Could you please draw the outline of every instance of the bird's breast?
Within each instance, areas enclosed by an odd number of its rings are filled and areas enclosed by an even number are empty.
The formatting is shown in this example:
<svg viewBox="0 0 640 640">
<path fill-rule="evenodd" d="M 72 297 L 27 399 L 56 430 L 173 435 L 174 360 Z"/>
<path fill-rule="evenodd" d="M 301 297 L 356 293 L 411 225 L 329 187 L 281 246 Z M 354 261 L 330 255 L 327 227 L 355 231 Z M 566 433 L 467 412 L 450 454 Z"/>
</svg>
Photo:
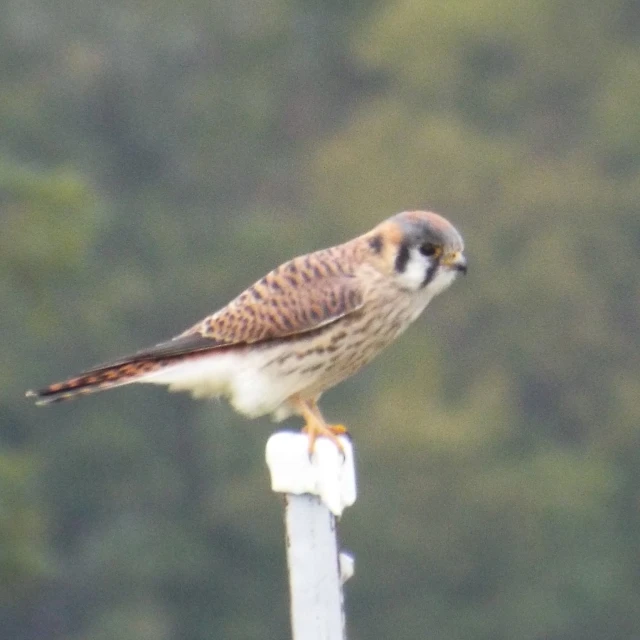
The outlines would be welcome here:
<svg viewBox="0 0 640 640">
<path fill-rule="evenodd" d="M 280 348 L 267 350 L 272 353 L 260 372 L 271 380 L 278 380 L 282 386 L 293 390 L 287 397 L 295 393 L 305 397 L 313 398 L 354 374 L 368 363 L 381 351 L 395 340 L 412 321 L 413 310 L 409 301 L 396 300 L 383 304 L 368 304 L 362 309 L 333 323 L 320 332 L 285 343 Z"/>
</svg>

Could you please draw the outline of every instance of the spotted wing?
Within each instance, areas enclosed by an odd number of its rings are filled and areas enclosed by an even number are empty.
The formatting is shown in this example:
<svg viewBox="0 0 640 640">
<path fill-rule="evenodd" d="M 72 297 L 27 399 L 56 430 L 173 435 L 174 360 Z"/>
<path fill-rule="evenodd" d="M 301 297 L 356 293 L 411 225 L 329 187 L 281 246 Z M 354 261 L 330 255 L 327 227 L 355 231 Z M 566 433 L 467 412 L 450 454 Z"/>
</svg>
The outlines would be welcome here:
<svg viewBox="0 0 640 640">
<path fill-rule="evenodd" d="M 122 364 L 134 361 L 144 361 L 178 357 L 198 352 L 244 344 L 251 344 L 284 338 L 312 331 L 360 309 L 363 305 L 363 292 L 358 280 L 345 267 L 340 259 L 339 248 L 332 248 L 294 259 L 282 265 L 251 286 L 225 307 L 200 322 L 171 340 L 138 352 L 132 356 L 107 365 Z"/>
<path fill-rule="evenodd" d="M 82 375 L 99 374 L 121 367 L 172 359 L 204 351 L 244 344 L 245 345 L 274 340 L 312 331 L 360 309 L 363 305 L 363 292 L 356 278 L 344 268 L 339 256 L 340 246 L 296 258 L 278 267 L 246 290 L 226 306 L 173 339 L 85 371 Z M 134 377 L 138 371 L 131 369 L 131 373 Z"/>
<path fill-rule="evenodd" d="M 178 340 L 199 336 L 209 341 L 209 345 L 224 346 L 239 344 L 250 344 L 283 338 L 315 330 L 363 307 L 363 292 L 358 280 L 351 273 L 346 272 L 337 255 L 338 248 L 333 248 L 291 260 L 273 271 L 249 288 L 224 308 L 199 323 L 180 336 Z"/>
</svg>

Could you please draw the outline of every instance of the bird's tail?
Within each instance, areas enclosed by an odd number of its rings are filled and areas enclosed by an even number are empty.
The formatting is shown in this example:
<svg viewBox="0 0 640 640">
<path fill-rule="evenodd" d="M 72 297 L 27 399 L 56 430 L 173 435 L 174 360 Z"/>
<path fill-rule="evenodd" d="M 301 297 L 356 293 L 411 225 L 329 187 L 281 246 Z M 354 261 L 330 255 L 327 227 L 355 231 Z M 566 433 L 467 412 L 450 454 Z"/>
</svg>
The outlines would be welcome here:
<svg viewBox="0 0 640 640">
<path fill-rule="evenodd" d="M 225 347 L 212 339 L 204 337 L 196 332 L 188 332 L 175 338 L 123 358 L 97 367 L 67 380 L 53 384 L 37 391 L 27 391 L 27 396 L 36 398 L 36 405 L 45 405 L 104 390 L 137 382 L 157 382 L 161 384 L 170 384 L 170 379 L 160 381 L 156 374 L 163 370 L 162 374 L 173 365 L 205 355 L 214 350 L 219 350 Z"/>
<path fill-rule="evenodd" d="M 156 360 L 145 359 L 141 360 L 132 359 L 127 361 L 122 361 L 95 369 L 61 382 L 55 383 L 36 391 L 31 390 L 26 393 L 26 397 L 35 397 L 37 405 L 45 405 L 70 399 L 75 397 L 109 389 L 135 382 L 164 367 L 169 361 L 160 359 Z"/>
</svg>

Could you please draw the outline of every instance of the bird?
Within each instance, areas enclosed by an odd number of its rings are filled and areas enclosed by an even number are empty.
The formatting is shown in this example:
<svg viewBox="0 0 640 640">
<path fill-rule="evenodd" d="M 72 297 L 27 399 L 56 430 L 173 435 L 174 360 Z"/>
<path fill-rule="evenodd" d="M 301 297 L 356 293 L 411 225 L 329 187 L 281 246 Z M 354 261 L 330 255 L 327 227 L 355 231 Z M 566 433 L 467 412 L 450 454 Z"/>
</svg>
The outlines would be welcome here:
<svg viewBox="0 0 640 640">
<path fill-rule="evenodd" d="M 321 395 L 360 370 L 404 332 L 435 296 L 446 290 L 459 274 L 468 272 L 462 236 L 446 218 L 432 211 L 405 211 L 388 218 L 369 231 L 342 244 L 295 257 L 264 276 L 222 308 L 170 340 L 85 371 L 79 375 L 26 394 L 40 406 L 134 383 L 165 385 L 172 391 L 189 391 L 194 398 L 225 397 L 236 411 L 251 419 L 270 414 L 274 422 L 296 415 L 302 417 L 311 456 L 317 437 L 327 437 L 343 450 L 338 436 L 347 432 L 342 424 L 327 424 L 317 404 Z"/>
</svg>

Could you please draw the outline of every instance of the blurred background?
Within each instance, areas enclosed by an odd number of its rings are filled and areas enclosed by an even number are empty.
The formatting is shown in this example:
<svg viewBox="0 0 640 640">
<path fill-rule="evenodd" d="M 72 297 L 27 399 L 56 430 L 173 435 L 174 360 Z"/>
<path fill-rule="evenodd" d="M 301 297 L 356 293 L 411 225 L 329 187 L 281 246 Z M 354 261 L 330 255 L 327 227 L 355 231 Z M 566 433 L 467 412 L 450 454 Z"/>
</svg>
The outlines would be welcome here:
<svg viewBox="0 0 640 640">
<path fill-rule="evenodd" d="M 170 337 L 219 307 L 268 270 L 294 255 L 344 241 L 404 208 L 433 208 L 449 217 L 465 236 L 471 274 L 434 302 L 403 338 L 364 372 L 323 397 L 326 416 L 349 425 L 357 446 L 359 499 L 340 524 L 343 545 L 356 555 L 356 577 L 346 586 L 350 639 L 618 640 L 640 637 L 640 116 L 640 4 L 635 0 L 363 0 L 352 2 L 297 0 L 56 0 L 3 0 L 0 29 L 0 329 L 4 338 L 0 371 L 0 637 L 15 640 L 133 640 L 278 639 L 290 636 L 281 501 L 269 491 L 263 448 L 273 424 L 239 418 L 224 403 L 198 402 L 151 387 L 128 388 L 41 410 L 23 398 L 24 391 Z"/>
</svg>

